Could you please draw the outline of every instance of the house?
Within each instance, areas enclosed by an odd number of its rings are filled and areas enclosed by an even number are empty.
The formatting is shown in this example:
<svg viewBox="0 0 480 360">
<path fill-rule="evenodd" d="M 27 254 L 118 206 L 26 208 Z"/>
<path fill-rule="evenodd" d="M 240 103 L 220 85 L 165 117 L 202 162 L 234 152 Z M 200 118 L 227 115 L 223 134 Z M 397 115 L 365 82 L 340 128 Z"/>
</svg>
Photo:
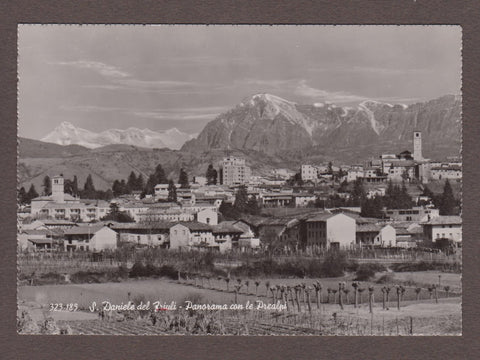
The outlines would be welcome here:
<svg viewBox="0 0 480 360">
<path fill-rule="evenodd" d="M 170 249 L 190 249 L 195 248 L 199 249 L 214 248 L 219 246 L 215 243 L 215 239 L 210 225 L 205 224 L 195 221 L 191 221 L 187 222 L 180 222 L 172 226 L 169 231 L 170 243 Z"/>
<path fill-rule="evenodd" d="M 154 222 L 150 223 L 116 223 L 110 227 L 119 234 L 118 236 L 120 244 L 125 243 L 130 243 L 138 245 L 142 245 L 152 247 L 160 246 L 161 247 L 167 247 L 169 243 L 169 235 L 172 224 L 171 222 Z"/>
<path fill-rule="evenodd" d="M 461 243 L 462 239 L 462 218 L 459 216 L 439 216 L 422 223 L 424 232 L 425 241 L 431 244 L 435 243 L 439 239 L 447 239 L 452 240 L 457 243 Z"/>
<path fill-rule="evenodd" d="M 217 211 L 210 208 L 206 208 L 201 210 L 196 213 L 196 221 L 206 224 L 211 225 L 217 225 L 218 223 L 218 215 Z"/>
<path fill-rule="evenodd" d="M 431 208 L 424 207 L 418 206 L 420 207 L 413 207 L 410 209 L 388 209 L 384 210 L 386 217 L 398 222 L 398 221 L 403 222 L 413 221 L 414 222 L 424 222 L 428 220 L 439 216 L 439 210 Z"/>
<path fill-rule="evenodd" d="M 309 205 L 310 203 L 314 203 L 316 199 L 316 195 L 307 193 L 294 193 L 293 196 L 295 207 L 305 207 Z"/>
<path fill-rule="evenodd" d="M 430 169 L 430 173 L 431 179 L 437 180 L 448 179 L 457 180 L 462 179 L 462 170 L 461 166 L 455 165 L 446 164 L 442 164 L 442 166 L 433 167 Z"/>
<path fill-rule="evenodd" d="M 212 225 L 212 232 L 216 246 L 218 246 L 218 250 L 222 253 L 232 250 L 233 247 L 238 247 L 238 242 L 240 237 L 243 233 L 243 230 L 239 228 L 234 225 L 234 221 L 224 221 L 217 225 Z"/>
<path fill-rule="evenodd" d="M 242 230 L 242 234 L 240 236 L 238 240 L 238 248 L 242 251 L 247 251 L 251 249 L 255 249 L 260 247 L 260 241 L 258 237 L 255 237 L 255 234 L 249 225 L 243 221 L 240 220 L 231 222 L 236 228 Z M 234 248 L 236 243 L 233 243 Z"/>
<path fill-rule="evenodd" d="M 32 251 L 47 250 L 58 249 L 63 243 L 59 240 L 63 234 L 61 230 L 38 229 L 28 229 L 20 231 L 17 235 L 17 242 L 19 251 Z"/>
<path fill-rule="evenodd" d="M 396 247 L 396 232 L 395 228 L 390 225 L 379 224 L 373 223 L 358 223 L 356 230 L 356 243 L 361 246 L 382 247 Z"/>
<path fill-rule="evenodd" d="M 258 234 L 262 247 L 266 248 L 272 251 L 277 250 L 287 251 L 290 249 L 295 249 L 298 247 L 300 240 L 300 223 L 297 219 L 287 218 L 264 218 L 258 226 Z"/>
<path fill-rule="evenodd" d="M 106 226 L 102 224 L 98 225 L 85 225 L 71 228 L 65 231 L 64 236 L 64 246 L 66 251 L 94 251 L 113 250 L 117 248 L 117 232 Z"/>
<path fill-rule="evenodd" d="M 356 224 L 355 219 L 344 214 L 343 213 L 335 214 L 325 212 L 306 219 L 306 247 L 313 246 L 327 249 L 332 248 L 350 248 L 355 244 L 356 238 Z"/>
</svg>

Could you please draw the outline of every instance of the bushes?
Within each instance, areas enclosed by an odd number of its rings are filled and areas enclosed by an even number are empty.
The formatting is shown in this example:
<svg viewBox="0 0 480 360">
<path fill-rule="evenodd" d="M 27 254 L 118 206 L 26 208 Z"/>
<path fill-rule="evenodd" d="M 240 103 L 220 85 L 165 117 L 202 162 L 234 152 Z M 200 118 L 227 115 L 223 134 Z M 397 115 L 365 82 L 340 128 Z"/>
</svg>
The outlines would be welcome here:
<svg viewBox="0 0 480 360">
<path fill-rule="evenodd" d="M 337 251 L 333 251 L 328 253 L 325 259 L 322 264 L 321 269 L 322 277 L 340 277 L 344 275 L 344 271 L 349 267 L 349 263 L 346 254 L 342 252 Z"/>
<path fill-rule="evenodd" d="M 291 277 L 302 278 L 307 276 L 312 278 L 333 277 L 339 277 L 344 275 L 345 268 L 356 268 L 356 264 L 348 261 L 344 253 L 336 252 L 332 252 L 323 260 L 313 258 L 299 258 L 281 262 L 270 259 L 259 260 L 245 264 L 232 270 L 231 274 L 235 276 L 252 277 L 272 276 Z"/>
<path fill-rule="evenodd" d="M 132 267 L 129 273 L 129 277 L 133 278 L 144 277 L 167 277 L 174 280 L 178 279 L 178 272 L 176 268 L 170 265 L 163 265 L 157 268 L 154 264 L 149 263 L 145 265 L 141 262 L 136 262 Z"/>
<path fill-rule="evenodd" d="M 356 271 L 356 276 L 355 280 L 358 281 L 367 281 L 374 277 L 376 272 L 386 271 L 385 265 L 373 263 L 368 263 L 370 264 L 363 264 L 359 265 Z"/>
<path fill-rule="evenodd" d="M 462 267 L 460 263 L 455 263 L 431 262 L 420 261 L 420 262 L 399 263 L 390 265 L 392 270 L 398 272 L 405 272 L 426 271 L 433 270 L 449 272 L 461 273 Z"/>
<path fill-rule="evenodd" d="M 384 274 L 386 275 L 382 275 L 376 282 L 376 283 L 381 284 L 389 284 L 394 283 L 395 279 L 395 278 L 393 274 Z"/>
</svg>

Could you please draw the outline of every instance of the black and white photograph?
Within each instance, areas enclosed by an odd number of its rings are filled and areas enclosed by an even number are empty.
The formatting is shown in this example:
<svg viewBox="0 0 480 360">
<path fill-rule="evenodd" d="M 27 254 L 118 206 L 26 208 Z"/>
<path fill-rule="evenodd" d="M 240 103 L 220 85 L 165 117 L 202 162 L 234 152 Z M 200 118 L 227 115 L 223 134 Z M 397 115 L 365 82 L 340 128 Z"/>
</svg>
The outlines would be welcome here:
<svg viewBox="0 0 480 360">
<path fill-rule="evenodd" d="M 462 27 L 457 25 L 69 25 L 18 24 L 17 293 L 17 333 L 45 335 L 386 336 L 462 336 Z"/>
</svg>

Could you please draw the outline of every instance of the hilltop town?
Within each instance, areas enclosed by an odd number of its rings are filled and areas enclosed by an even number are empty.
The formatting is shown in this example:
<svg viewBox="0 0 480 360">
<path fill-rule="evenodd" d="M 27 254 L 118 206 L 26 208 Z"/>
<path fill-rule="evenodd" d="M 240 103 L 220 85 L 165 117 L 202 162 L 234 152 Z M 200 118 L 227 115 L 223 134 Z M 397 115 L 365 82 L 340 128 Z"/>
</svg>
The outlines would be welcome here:
<svg viewBox="0 0 480 360">
<path fill-rule="evenodd" d="M 462 223 L 460 215 L 459 186 L 462 176 L 461 162 L 455 157 L 442 162 L 424 158 L 422 152 L 422 132 L 413 132 L 413 153 L 407 150 L 397 154 L 381 154 L 375 159 L 366 159 L 363 164 L 339 165 L 331 164 L 302 164 L 296 173 L 286 169 L 275 169 L 270 177 L 255 175 L 243 158 L 227 156 L 216 168 L 210 164 L 206 174 L 189 175 L 181 168 L 178 183 L 166 178 L 160 165 L 144 185 L 144 180 L 132 173 L 128 180 L 117 181 L 113 184 L 110 197 L 99 199 L 90 178 L 79 197 L 78 185 L 60 175 L 46 180 L 43 196 L 32 197 L 32 191 L 20 193 L 18 240 L 21 251 L 99 252 L 115 250 L 123 246 L 144 247 L 159 247 L 167 249 L 192 249 L 223 252 L 263 252 L 281 254 L 303 251 L 312 253 L 320 249 L 396 248 L 451 249 L 461 246 Z"/>
</svg>

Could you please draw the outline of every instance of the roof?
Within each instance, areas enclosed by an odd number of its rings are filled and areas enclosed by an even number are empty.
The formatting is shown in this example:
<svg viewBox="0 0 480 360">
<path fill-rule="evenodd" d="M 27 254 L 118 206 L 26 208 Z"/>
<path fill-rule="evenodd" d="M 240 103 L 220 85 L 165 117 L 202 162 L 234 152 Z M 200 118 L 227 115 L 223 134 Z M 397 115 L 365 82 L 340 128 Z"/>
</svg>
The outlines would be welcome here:
<svg viewBox="0 0 480 360">
<path fill-rule="evenodd" d="M 77 223 L 68 220 L 60 219 L 49 219 L 45 220 L 40 221 L 45 225 L 68 225 L 75 226 L 76 224 Z"/>
<path fill-rule="evenodd" d="M 33 199 L 31 200 L 34 201 L 53 201 L 53 196 L 51 195 L 47 196 L 40 196 Z M 69 194 L 65 193 L 64 195 L 64 199 L 65 201 L 69 201 L 80 200 L 76 198 Z"/>
<path fill-rule="evenodd" d="M 142 229 L 150 230 L 148 229 L 155 230 L 167 230 L 171 228 L 174 224 L 175 223 L 169 222 L 153 222 L 151 223 L 118 223 L 114 224 L 111 228 L 114 230 L 134 230 Z"/>
<path fill-rule="evenodd" d="M 234 222 L 229 221 L 225 221 L 211 227 L 214 234 L 232 234 L 230 233 L 242 234 L 244 231 L 238 228 L 232 224 Z"/>
<path fill-rule="evenodd" d="M 325 213 L 321 213 L 314 216 L 310 217 L 305 221 L 309 222 L 324 221 L 325 221 L 334 216 L 339 214 Z"/>
<path fill-rule="evenodd" d="M 362 224 L 357 224 L 356 231 L 357 232 L 379 232 L 382 228 L 383 226 L 372 223 L 360 223 Z"/>
<path fill-rule="evenodd" d="M 428 221 L 423 223 L 423 224 L 428 225 L 438 225 L 457 224 L 462 224 L 462 218 L 459 216 L 437 216 L 439 217 L 435 217 Z"/>
<path fill-rule="evenodd" d="M 202 223 L 195 221 L 180 221 L 182 222 L 178 222 L 174 225 L 173 226 L 180 224 L 188 228 L 189 230 L 194 231 L 212 231 L 212 226 Z"/>
<path fill-rule="evenodd" d="M 432 167 L 431 170 L 449 170 L 460 171 L 463 169 L 459 166 L 451 165 L 452 166 L 444 167 Z"/>
<path fill-rule="evenodd" d="M 93 234 L 95 233 L 106 226 L 102 224 L 101 225 L 93 224 L 95 225 L 85 226 L 81 226 L 73 227 L 64 231 L 65 235 L 72 235 L 89 234 Z"/>
</svg>

